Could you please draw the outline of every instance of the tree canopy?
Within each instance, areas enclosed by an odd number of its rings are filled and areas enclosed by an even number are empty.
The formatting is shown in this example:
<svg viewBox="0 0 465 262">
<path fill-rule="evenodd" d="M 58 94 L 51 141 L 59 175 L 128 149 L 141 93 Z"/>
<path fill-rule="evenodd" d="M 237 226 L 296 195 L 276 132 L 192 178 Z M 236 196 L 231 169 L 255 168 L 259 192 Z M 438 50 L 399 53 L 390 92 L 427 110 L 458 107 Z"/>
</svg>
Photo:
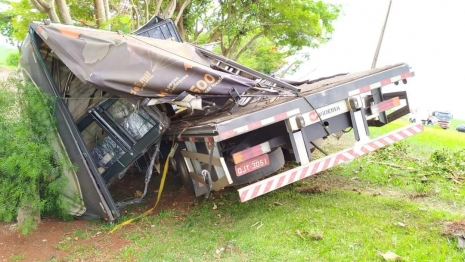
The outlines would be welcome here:
<svg viewBox="0 0 465 262">
<path fill-rule="evenodd" d="M 182 38 L 186 41 L 198 44 L 215 44 L 214 51 L 266 73 L 271 73 L 284 64 L 284 59 L 305 47 L 317 47 L 329 40 L 334 29 L 332 24 L 339 14 L 340 10 L 339 6 L 325 3 L 319 0 L 219 0 L 214 2 L 205 0 L 51 0 L 24 0 L 16 1 L 0 0 L 0 3 L 7 3 L 12 7 L 0 13 L 0 33 L 6 36 L 11 40 L 21 41 L 25 35 L 28 23 L 32 20 L 41 20 L 48 17 L 51 21 L 82 26 L 86 26 L 128 33 L 138 28 L 155 15 L 164 18 L 171 18 L 177 26 Z"/>
</svg>

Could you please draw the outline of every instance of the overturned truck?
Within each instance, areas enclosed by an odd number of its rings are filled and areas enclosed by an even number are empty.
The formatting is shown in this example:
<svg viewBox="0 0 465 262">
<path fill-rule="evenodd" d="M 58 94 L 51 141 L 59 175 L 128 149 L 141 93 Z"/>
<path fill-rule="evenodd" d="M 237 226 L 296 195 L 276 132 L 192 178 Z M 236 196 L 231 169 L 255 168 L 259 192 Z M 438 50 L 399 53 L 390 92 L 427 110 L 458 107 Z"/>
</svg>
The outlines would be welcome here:
<svg viewBox="0 0 465 262">
<path fill-rule="evenodd" d="M 112 182 L 123 177 L 128 168 L 135 168 L 149 180 L 156 160 L 164 161 L 173 145 L 178 145 L 170 163 L 173 174 L 180 176 L 187 190 L 198 197 L 231 186 L 242 186 L 238 191 L 240 201 L 244 202 L 405 138 L 422 131 L 422 126 L 418 124 L 407 126 L 374 139 L 369 139 L 369 126 L 381 126 L 410 113 L 406 92 L 387 92 L 388 85 L 403 83 L 415 75 L 407 64 L 402 63 L 350 74 L 343 74 L 320 79 L 297 82 L 277 78 L 258 72 L 198 46 L 183 42 L 171 21 L 156 17 L 130 35 L 88 28 L 38 22 L 31 23 L 28 34 L 22 46 L 21 68 L 25 76 L 43 90 L 56 98 L 57 135 L 60 141 L 59 148 L 78 169 L 67 171 L 69 184 L 66 190 L 73 204 L 69 213 L 81 219 L 102 219 L 113 221 L 120 216 L 120 209 L 125 203 L 116 203 L 110 193 Z M 311 159 L 315 149 L 324 152 L 319 146 L 326 138 L 346 133 L 352 128 L 356 142 L 355 146 L 318 159 Z M 295 168 L 278 173 L 287 160 L 300 164 Z"/>
</svg>

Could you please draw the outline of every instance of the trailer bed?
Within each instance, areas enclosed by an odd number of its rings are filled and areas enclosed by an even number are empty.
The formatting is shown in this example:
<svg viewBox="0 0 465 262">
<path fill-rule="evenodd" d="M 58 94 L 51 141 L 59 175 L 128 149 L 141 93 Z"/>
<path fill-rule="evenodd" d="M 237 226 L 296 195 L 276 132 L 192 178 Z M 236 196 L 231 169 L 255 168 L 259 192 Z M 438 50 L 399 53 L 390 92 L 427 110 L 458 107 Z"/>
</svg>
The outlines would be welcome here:
<svg viewBox="0 0 465 262">
<path fill-rule="evenodd" d="M 242 125 L 246 124 L 272 116 L 287 112 L 291 109 L 295 109 L 300 112 L 307 112 L 342 100 L 348 98 L 350 91 L 410 72 L 409 65 L 402 63 L 395 64 L 368 70 L 349 74 L 319 81 L 315 83 L 300 85 L 302 91 L 298 97 L 279 97 L 273 101 L 269 99 L 265 101 L 250 104 L 244 107 L 240 107 L 230 115 L 227 111 L 208 116 L 190 120 L 187 122 L 182 120 L 173 122 L 167 134 L 168 135 L 178 134 L 182 130 L 183 135 L 197 136 L 195 135 L 216 135 L 224 131 L 230 130 Z"/>
</svg>

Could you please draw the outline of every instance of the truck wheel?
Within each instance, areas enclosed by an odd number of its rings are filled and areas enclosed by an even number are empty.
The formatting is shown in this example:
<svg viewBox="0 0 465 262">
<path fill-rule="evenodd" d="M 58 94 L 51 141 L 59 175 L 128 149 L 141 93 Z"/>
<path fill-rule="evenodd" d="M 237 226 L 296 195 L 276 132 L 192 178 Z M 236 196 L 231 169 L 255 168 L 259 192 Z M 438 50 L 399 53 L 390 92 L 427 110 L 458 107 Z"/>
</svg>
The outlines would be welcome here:
<svg viewBox="0 0 465 262">
<path fill-rule="evenodd" d="M 174 156 L 173 158 L 176 171 L 176 173 L 180 178 L 184 186 L 189 193 L 194 194 L 195 192 L 193 182 L 189 174 L 189 172 L 187 166 L 183 157 L 179 150 Z"/>
</svg>

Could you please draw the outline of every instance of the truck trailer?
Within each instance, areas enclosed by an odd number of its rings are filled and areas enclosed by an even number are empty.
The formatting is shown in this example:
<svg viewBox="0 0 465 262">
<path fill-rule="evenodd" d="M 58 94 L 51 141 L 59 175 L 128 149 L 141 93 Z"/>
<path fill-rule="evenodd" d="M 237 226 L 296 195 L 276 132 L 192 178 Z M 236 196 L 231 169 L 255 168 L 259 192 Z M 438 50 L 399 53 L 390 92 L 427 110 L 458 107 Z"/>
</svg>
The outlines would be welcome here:
<svg viewBox="0 0 465 262">
<path fill-rule="evenodd" d="M 77 218 L 113 221 L 120 216 L 120 210 L 126 203 L 116 203 L 110 193 L 112 183 L 122 177 L 130 167 L 136 167 L 145 178 L 147 185 L 152 173 L 157 161 L 170 163 L 171 174 L 180 176 L 187 190 L 198 197 L 229 187 L 237 187 L 239 201 L 245 202 L 340 164 L 344 163 L 421 132 L 424 128 L 418 122 L 373 139 L 369 137 L 369 126 L 380 127 L 410 113 L 407 92 L 389 92 L 389 85 L 405 83 L 415 75 L 408 64 L 400 63 L 354 73 L 341 74 L 313 80 L 292 81 L 263 74 L 199 46 L 183 42 L 171 21 L 155 17 L 139 29 L 129 34 L 44 22 L 32 22 L 22 48 L 21 68 L 26 78 L 56 99 L 57 136 L 59 140 L 56 148 L 78 168 L 65 172 L 70 182 L 66 190 L 73 207 L 69 212 Z M 354 146 L 328 155 L 320 146 L 328 137 L 341 135 L 352 130 L 356 142 Z M 279 173 L 286 162 L 297 162 L 297 167 Z M 326 155 L 321 158 L 311 158 L 316 149 Z"/>
</svg>

